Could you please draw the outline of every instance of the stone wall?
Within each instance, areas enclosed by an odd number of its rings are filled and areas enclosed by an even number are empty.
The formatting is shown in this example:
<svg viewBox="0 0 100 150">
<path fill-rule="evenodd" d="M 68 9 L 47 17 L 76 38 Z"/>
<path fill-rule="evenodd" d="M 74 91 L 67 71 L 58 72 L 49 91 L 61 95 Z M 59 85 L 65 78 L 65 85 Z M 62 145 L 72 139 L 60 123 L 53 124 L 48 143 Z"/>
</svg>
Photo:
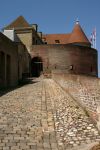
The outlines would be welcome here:
<svg viewBox="0 0 100 150">
<path fill-rule="evenodd" d="M 43 43 L 41 39 L 41 38 L 37 32 L 37 31 L 34 30 L 34 28 L 28 28 L 24 29 L 15 29 L 15 32 L 19 39 L 26 47 L 29 52 L 30 52 L 31 48 L 32 50 L 32 45 L 37 45 L 38 43 L 38 45 Z"/>
<path fill-rule="evenodd" d="M 1 32 L 0 35 L 0 88 L 2 87 L 13 86 L 17 85 L 18 81 L 18 56 L 17 45 L 9 39 L 4 35 Z"/>
<path fill-rule="evenodd" d="M 57 45 L 35 45 L 33 46 L 31 51 L 30 54 L 32 58 L 36 56 L 38 56 L 42 58 L 43 62 L 44 71 L 48 68 L 52 70 L 65 70 L 71 73 L 78 74 L 87 74 L 97 76 L 98 72 L 97 65 L 97 52 L 96 50 L 89 47 L 84 46 L 72 45 L 60 45 L 55 44 Z"/>
<path fill-rule="evenodd" d="M 81 106 L 85 109 L 88 115 L 90 115 L 90 116 L 97 125 L 97 126 L 100 131 L 100 99 L 99 101 L 100 97 L 100 79 L 99 79 L 95 77 L 85 76 L 79 75 L 65 74 L 61 74 L 55 73 L 57 74 L 53 74 L 52 77 L 67 93 L 69 93 L 70 97 L 71 95 L 73 99 Z"/>
<path fill-rule="evenodd" d="M 18 32 L 17 35 L 18 37 L 25 46 L 26 44 L 26 46 L 28 50 L 29 51 L 30 51 L 32 43 L 32 31 L 29 32 L 29 31 L 26 33 L 22 32 Z"/>
<path fill-rule="evenodd" d="M 30 66 L 29 65 L 30 59 L 29 54 L 26 47 L 24 47 L 26 46 L 21 43 L 18 43 L 18 67 L 19 65 L 18 69 L 19 67 L 18 76 L 19 80 L 20 80 L 24 77 L 29 75 L 30 70 Z"/>
</svg>

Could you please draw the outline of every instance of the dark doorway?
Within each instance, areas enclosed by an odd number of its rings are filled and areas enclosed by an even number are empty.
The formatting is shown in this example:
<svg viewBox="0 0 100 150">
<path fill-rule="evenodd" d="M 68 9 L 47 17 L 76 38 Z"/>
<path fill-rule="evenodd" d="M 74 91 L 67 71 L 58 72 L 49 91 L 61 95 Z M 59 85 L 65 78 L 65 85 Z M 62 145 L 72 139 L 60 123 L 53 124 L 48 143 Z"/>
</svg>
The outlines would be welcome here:
<svg viewBox="0 0 100 150">
<path fill-rule="evenodd" d="M 10 81 L 11 83 L 10 79 L 11 81 L 11 59 L 9 55 L 7 55 L 6 60 L 6 76 L 7 86 L 10 86 Z"/>
<path fill-rule="evenodd" d="M 0 87 L 4 87 L 5 85 L 5 77 L 6 79 L 5 74 L 5 54 L 2 52 L 0 52 Z"/>
<path fill-rule="evenodd" d="M 39 77 L 40 76 L 42 71 L 43 71 L 43 63 L 41 58 L 39 57 L 34 57 L 31 61 L 31 72 L 33 77 Z"/>
</svg>

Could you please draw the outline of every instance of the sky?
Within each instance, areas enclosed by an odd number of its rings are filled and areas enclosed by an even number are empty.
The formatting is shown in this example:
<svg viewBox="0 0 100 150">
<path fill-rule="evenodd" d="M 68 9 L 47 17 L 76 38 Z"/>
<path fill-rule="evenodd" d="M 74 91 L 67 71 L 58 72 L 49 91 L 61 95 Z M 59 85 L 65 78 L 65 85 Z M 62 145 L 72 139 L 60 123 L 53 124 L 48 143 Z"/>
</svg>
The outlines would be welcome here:
<svg viewBox="0 0 100 150">
<path fill-rule="evenodd" d="M 72 30 L 76 20 L 78 19 L 80 23 L 80 24 L 87 36 L 89 38 L 94 29 L 95 28 L 96 28 L 97 34 L 97 42 L 98 58 L 99 74 L 99 78 L 100 76 L 100 30 L 100 21 L 99 17 L 100 13 L 100 0 L 0 0 L 1 4 L 0 2 L 0 29 L 2 29 L 2 28 L 10 23 L 19 16 L 21 15 L 24 16 L 27 21 L 31 24 L 38 24 L 39 28 L 39 31 L 41 31 L 44 33 L 70 33 Z"/>
</svg>

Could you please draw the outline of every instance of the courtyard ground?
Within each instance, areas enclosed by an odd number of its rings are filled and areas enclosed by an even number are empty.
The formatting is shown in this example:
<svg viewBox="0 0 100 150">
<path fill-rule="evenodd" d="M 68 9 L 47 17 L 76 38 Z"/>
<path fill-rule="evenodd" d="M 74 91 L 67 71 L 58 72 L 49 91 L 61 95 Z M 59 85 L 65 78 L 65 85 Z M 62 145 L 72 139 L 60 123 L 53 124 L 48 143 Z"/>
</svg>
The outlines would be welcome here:
<svg viewBox="0 0 100 150">
<path fill-rule="evenodd" d="M 30 83 L 23 86 L 15 89 L 4 94 L 5 95 L 1 94 L 0 101 L 0 149 L 5 150 L 31 150 L 29 149 L 36 150 L 90 150 L 92 147 L 100 142 L 100 135 L 98 130 L 95 126 L 92 121 L 89 117 L 85 112 L 70 95 L 66 92 L 52 79 L 43 79 L 42 77 L 37 79 L 33 79 Z"/>
</svg>

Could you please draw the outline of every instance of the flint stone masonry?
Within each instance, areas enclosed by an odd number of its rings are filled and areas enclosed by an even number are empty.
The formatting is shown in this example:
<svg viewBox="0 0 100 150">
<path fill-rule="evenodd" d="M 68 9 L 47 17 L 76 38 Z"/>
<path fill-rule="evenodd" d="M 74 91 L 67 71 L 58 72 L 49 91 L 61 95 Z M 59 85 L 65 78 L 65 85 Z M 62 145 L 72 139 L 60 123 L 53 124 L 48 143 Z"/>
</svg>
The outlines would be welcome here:
<svg viewBox="0 0 100 150">
<path fill-rule="evenodd" d="M 34 79 L 31 83 L 7 93 L 0 97 L 0 149 L 19 150 L 17 149 L 23 150 L 27 150 L 31 149 L 36 150 L 81 150 L 87 150 L 91 148 L 96 144 L 100 143 L 100 137 L 99 133 L 97 129 L 92 122 L 92 120 L 86 114 L 84 111 L 71 96 L 60 87 L 54 80 L 50 79 L 44 79 L 42 78 Z"/>
</svg>

